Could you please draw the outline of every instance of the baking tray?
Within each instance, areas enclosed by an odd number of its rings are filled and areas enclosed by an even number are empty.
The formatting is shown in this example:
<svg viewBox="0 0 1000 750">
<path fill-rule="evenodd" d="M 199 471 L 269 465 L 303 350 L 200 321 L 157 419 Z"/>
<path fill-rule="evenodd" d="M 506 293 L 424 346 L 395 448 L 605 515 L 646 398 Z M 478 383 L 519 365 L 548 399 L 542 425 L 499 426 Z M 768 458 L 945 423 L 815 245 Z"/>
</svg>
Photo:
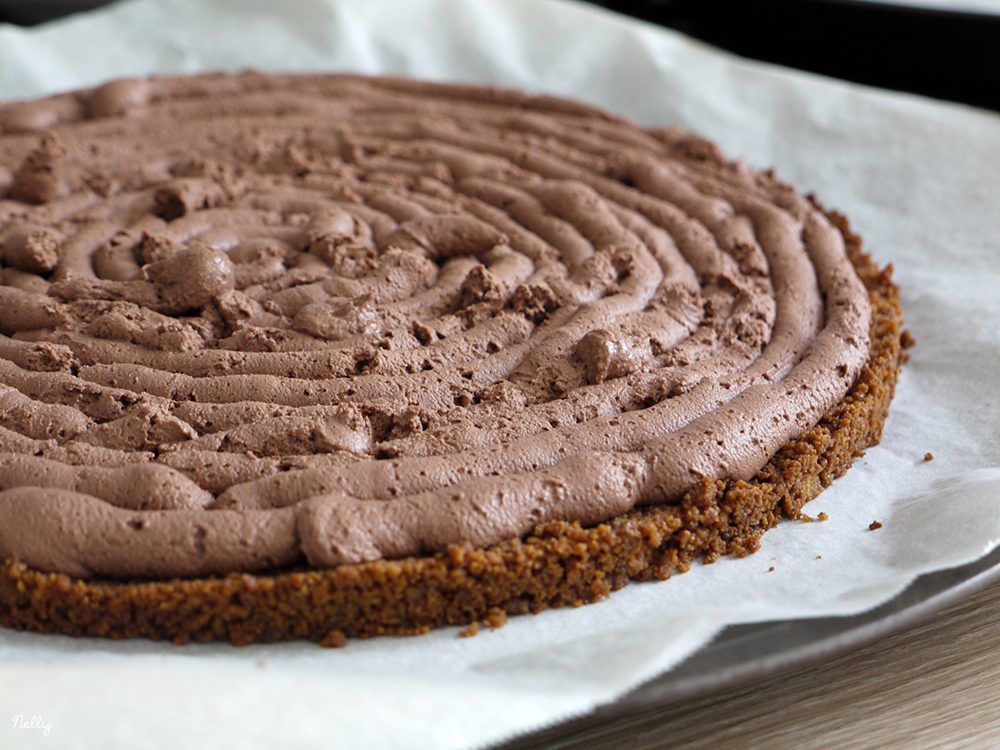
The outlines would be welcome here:
<svg viewBox="0 0 1000 750">
<path fill-rule="evenodd" d="M 776 621 L 727 627 L 709 644 L 669 671 L 640 686 L 617 701 L 600 707 L 588 715 L 510 742 L 511 747 L 532 747 L 535 740 L 555 741 L 563 731 L 567 734 L 603 724 L 617 715 L 668 705 L 674 702 L 761 680 L 794 670 L 818 664 L 919 624 L 944 608 L 995 582 L 1000 582 L 1000 551 L 1000 547 L 971 564 L 922 575 L 890 601 L 859 615 Z"/>
<path fill-rule="evenodd" d="M 852 4 L 864 6 L 891 6 L 904 8 L 908 10 L 920 10 L 956 14 L 995 16 L 1000 15 L 1000 0 L 837 0 L 842 4 Z"/>
<path fill-rule="evenodd" d="M 617 702 L 598 711 L 633 709 L 663 704 L 754 681 L 788 671 L 817 664 L 916 625 L 942 609 L 1000 579 L 1000 551 L 1000 547 L 974 563 L 921 576 L 897 596 L 876 608 L 855 616 L 788 620 L 727 627 L 714 641 L 665 674 L 641 686 Z"/>
</svg>

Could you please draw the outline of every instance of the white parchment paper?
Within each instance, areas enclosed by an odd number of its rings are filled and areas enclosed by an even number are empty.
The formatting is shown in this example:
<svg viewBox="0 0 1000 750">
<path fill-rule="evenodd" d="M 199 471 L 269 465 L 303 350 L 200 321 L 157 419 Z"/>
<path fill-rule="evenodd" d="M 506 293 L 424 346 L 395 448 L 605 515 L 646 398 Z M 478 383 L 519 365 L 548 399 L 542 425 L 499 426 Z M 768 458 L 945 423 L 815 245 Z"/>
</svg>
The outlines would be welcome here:
<svg viewBox="0 0 1000 750">
<path fill-rule="evenodd" d="M 919 343 L 902 377 L 883 440 L 808 508 L 831 516 L 827 523 L 786 523 L 766 535 L 761 552 L 743 560 L 727 559 L 663 583 L 632 585 L 598 605 L 516 618 L 500 630 L 461 640 L 451 628 L 416 638 L 383 638 L 332 651 L 301 643 L 243 648 L 81 640 L 0 631 L 0 747 L 153 750 L 172 748 L 467 748 L 481 746 L 586 711 L 680 661 L 730 622 L 854 613 L 886 600 L 920 573 L 973 561 L 1000 541 L 1000 393 L 1000 117 L 969 109 L 884 93 L 742 61 L 668 32 L 580 5 L 552 0 L 285 0 L 138 0 L 36 29 L 0 28 L 0 98 L 30 97 L 123 75 L 242 68 L 391 72 L 444 80 L 484 81 L 581 97 L 650 124 L 677 123 L 699 131 L 757 167 L 774 166 L 780 175 L 848 214 L 880 263 L 894 262 L 909 326 Z M 875 533 L 866 528 L 876 518 L 886 526 Z"/>
</svg>

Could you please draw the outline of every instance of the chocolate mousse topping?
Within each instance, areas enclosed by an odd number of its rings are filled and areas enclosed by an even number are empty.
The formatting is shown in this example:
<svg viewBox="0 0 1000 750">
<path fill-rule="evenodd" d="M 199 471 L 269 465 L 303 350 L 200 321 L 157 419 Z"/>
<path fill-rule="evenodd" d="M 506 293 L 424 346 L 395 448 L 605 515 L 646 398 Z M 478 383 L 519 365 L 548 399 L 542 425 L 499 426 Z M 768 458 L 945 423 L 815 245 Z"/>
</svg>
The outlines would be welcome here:
<svg viewBox="0 0 1000 750">
<path fill-rule="evenodd" d="M 822 211 L 781 182 L 724 159 L 711 143 L 674 129 L 649 130 L 579 103 L 489 88 L 346 76 L 249 74 L 120 81 L 35 102 L 0 105 L 0 557 L 79 577 L 158 578 L 258 571 L 303 564 L 318 568 L 433 552 L 461 542 L 484 548 L 556 520 L 593 525 L 639 506 L 675 502 L 707 479 L 750 479 L 786 442 L 812 428 L 851 388 L 869 355 L 870 298 L 845 249 L 844 236 Z"/>
</svg>

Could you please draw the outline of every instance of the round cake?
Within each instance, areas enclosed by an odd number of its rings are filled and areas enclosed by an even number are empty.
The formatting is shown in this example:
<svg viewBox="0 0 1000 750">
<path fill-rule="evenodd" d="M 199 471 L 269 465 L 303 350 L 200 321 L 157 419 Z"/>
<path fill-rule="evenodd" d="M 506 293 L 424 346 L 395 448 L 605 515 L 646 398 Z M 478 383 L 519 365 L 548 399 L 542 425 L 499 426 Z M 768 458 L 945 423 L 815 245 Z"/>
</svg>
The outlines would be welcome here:
<svg viewBox="0 0 1000 750">
<path fill-rule="evenodd" d="M 579 102 L 500 89 L 353 76 L 243 74 L 114 81 L 98 88 L 0 108 L 0 624 L 47 633 L 243 643 L 303 638 L 337 646 L 350 636 L 419 632 L 445 624 L 500 624 L 506 615 L 592 601 L 633 580 L 667 577 L 698 559 L 750 553 L 781 516 L 792 517 L 881 435 L 901 360 L 899 296 L 888 271 L 875 267 L 844 220 L 773 177 L 726 159 L 713 143 L 676 129 L 649 129 Z"/>
</svg>

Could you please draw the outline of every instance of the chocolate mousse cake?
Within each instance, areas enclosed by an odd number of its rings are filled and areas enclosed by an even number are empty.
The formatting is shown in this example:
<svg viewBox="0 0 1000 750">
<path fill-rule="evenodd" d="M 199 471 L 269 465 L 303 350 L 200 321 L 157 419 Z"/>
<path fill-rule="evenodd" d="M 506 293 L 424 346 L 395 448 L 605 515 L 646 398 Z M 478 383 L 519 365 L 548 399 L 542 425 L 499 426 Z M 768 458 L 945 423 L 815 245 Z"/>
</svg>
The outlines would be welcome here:
<svg viewBox="0 0 1000 750">
<path fill-rule="evenodd" d="M 248 643 L 303 638 L 338 646 L 348 637 L 421 632 L 444 624 L 500 623 L 506 615 L 595 600 L 632 580 L 663 579 L 698 560 L 750 553 L 780 517 L 801 518 L 800 509 L 879 438 L 901 362 L 899 297 L 887 270 L 877 269 L 844 219 L 774 178 L 725 158 L 713 143 L 676 129 L 649 129 L 579 102 L 500 89 L 353 76 L 243 74 L 114 81 L 98 88 L 0 107 L 0 625 L 77 635 Z"/>
</svg>

